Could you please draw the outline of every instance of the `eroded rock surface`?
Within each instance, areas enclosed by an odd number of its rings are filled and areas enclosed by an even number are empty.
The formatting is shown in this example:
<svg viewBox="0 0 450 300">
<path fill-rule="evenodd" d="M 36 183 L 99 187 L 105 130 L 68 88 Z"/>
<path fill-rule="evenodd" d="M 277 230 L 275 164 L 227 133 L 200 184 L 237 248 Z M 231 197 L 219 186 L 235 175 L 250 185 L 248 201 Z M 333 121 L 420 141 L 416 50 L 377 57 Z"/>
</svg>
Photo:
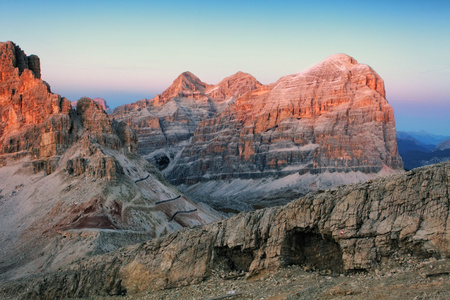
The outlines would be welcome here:
<svg viewBox="0 0 450 300">
<path fill-rule="evenodd" d="M 28 299 L 42 298 L 47 299 L 63 297 L 85 297 L 93 295 L 119 295 L 187 285 L 203 281 L 217 268 L 246 272 L 248 278 L 262 272 L 293 264 L 306 267 L 326 270 L 331 273 L 358 272 L 377 269 L 392 258 L 400 256 L 424 258 L 448 259 L 450 255 L 450 220 L 449 216 L 450 166 L 449 162 L 413 170 L 407 173 L 385 177 L 363 183 L 335 188 L 325 191 L 312 193 L 283 207 L 273 207 L 237 215 L 232 218 L 198 228 L 181 230 L 165 237 L 121 249 L 115 253 L 89 258 L 55 272 L 3 285 L 5 295 L 17 293 Z"/>
<path fill-rule="evenodd" d="M 198 125 L 202 120 L 210 118 L 221 112 L 229 105 L 235 102 L 238 97 L 250 91 L 262 86 L 255 78 L 248 74 L 240 72 L 226 78 L 216 85 L 210 85 L 203 82 L 191 72 L 184 72 L 176 79 L 170 87 L 161 94 L 150 100 L 146 99 L 116 108 L 113 115 L 115 119 L 126 122 L 129 126 L 137 131 L 139 141 L 138 145 L 140 154 L 166 173 L 175 165 L 179 154 L 189 143 Z"/>
<path fill-rule="evenodd" d="M 383 80 L 373 69 L 344 54 L 336 54 L 305 71 L 298 74 L 286 76 L 271 85 L 261 85 L 251 76 L 241 72 L 225 79 L 216 86 L 205 84 L 189 72 L 184 73 L 161 95 L 151 100 L 143 100 L 116 109 L 114 115 L 119 120 L 125 120 L 129 125 L 137 130 L 139 151 L 151 162 L 163 171 L 172 183 L 198 201 L 204 201 L 219 209 L 240 211 L 286 202 L 310 191 L 338 185 L 358 182 L 383 175 L 402 172 L 403 164 L 398 154 L 393 110 L 386 100 Z"/>
<path fill-rule="evenodd" d="M 89 98 L 83 98 L 78 101 L 76 110 L 71 109 L 70 102 L 58 95 L 51 93 L 49 86 L 40 79 L 39 60 L 36 56 L 26 56 L 18 46 L 11 42 L 0 43 L 0 226 L 0 279 L 4 280 L 55 269 L 81 257 L 111 251 L 119 247 L 167 234 L 181 228 L 204 224 L 221 219 L 216 212 L 194 203 L 169 184 L 160 173 L 137 153 L 137 137 L 134 131 L 124 123 L 115 121 L 107 114 L 102 106 Z"/>
</svg>

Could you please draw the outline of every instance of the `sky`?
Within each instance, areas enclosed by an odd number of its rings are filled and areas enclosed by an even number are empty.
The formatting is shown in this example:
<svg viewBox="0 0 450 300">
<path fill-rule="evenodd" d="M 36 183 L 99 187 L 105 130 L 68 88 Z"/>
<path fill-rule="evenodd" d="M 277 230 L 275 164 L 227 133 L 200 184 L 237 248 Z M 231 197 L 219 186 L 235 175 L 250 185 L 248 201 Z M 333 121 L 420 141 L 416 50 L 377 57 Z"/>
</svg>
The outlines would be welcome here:
<svg viewBox="0 0 450 300">
<path fill-rule="evenodd" d="M 203 81 L 212 84 L 239 71 L 250 73 L 264 84 L 271 83 L 286 75 L 298 73 L 335 53 L 345 53 L 355 58 L 358 62 L 370 65 L 385 81 L 387 101 L 394 107 L 397 131 L 427 131 L 435 134 L 450 135 L 450 1 L 300 1 L 218 1 L 214 0 L 204 1 L 93 1 L 58 1 L 0 0 L 0 41 L 14 41 L 28 54 L 37 54 L 41 60 L 42 78 L 51 85 L 52 91 L 74 101 L 83 96 L 104 98 L 113 107 L 152 97 L 166 89 L 181 72 L 190 71 Z"/>
</svg>

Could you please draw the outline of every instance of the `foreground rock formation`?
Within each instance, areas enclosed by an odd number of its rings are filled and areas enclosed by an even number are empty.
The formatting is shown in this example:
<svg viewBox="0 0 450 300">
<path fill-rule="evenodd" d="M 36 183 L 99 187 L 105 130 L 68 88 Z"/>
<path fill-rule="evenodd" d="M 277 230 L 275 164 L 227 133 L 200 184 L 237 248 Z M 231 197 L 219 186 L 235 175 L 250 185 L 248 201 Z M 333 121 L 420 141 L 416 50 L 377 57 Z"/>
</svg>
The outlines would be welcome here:
<svg viewBox="0 0 450 300">
<path fill-rule="evenodd" d="M 138 132 L 140 153 L 165 172 L 169 180 L 195 199 L 208 202 L 217 208 L 244 210 L 274 204 L 278 200 L 285 202 L 313 190 L 321 189 L 336 185 L 367 180 L 374 177 L 402 171 L 403 164 L 398 154 L 393 110 L 386 100 L 383 80 L 373 69 L 344 54 L 336 54 L 301 73 L 284 77 L 269 86 L 260 84 L 248 74 L 239 73 L 214 86 L 203 83 L 191 73 L 183 73 L 161 96 L 117 108 L 113 115 L 119 120 L 125 120 Z"/>
<path fill-rule="evenodd" d="M 155 168 L 137 154 L 137 136 L 126 124 L 115 121 L 107 115 L 102 107 L 89 98 L 83 98 L 78 101 L 76 110 L 71 109 L 70 101 L 50 91 L 50 86 L 40 79 L 40 64 L 37 56 L 28 56 L 13 42 L 0 43 L 0 229 L 0 279 L 10 279 L 57 268 L 81 257 L 110 251 L 122 246 L 166 234 L 184 227 L 204 224 L 220 219 L 216 213 L 191 201 L 168 183 Z"/>
<path fill-rule="evenodd" d="M 4 295 L 20 294 L 23 299 L 51 299 L 65 297 L 85 297 L 93 295 L 120 295 L 187 285 L 203 281 L 218 269 L 246 272 L 249 279 L 259 273 L 289 265 L 296 265 L 324 270 L 330 273 L 357 272 L 378 269 L 395 257 L 431 258 L 448 260 L 450 253 L 450 220 L 449 216 L 450 172 L 450 162 L 413 170 L 407 173 L 385 177 L 363 183 L 335 188 L 310 194 L 285 206 L 269 208 L 237 215 L 232 218 L 198 228 L 182 230 L 161 238 L 121 249 L 113 253 L 86 259 L 54 272 L 2 285 Z"/>
</svg>

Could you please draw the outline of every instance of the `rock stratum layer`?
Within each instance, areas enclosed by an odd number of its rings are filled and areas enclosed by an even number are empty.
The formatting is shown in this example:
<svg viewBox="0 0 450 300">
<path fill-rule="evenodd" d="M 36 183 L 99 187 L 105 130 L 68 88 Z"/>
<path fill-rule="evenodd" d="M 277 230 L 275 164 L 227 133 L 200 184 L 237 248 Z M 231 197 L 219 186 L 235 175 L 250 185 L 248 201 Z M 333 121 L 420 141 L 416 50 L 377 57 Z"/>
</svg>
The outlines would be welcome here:
<svg viewBox="0 0 450 300">
<path fill-rule="evenodd" d="M 51 92 L 50 86 L 40 79 L 40 64 L 37 56 L 28 56 L 13 42 L 0 43 L 0 229 L 0 279 L 9 279 L 57 268 L 83 256 L 110 251 L 122 246 L 166 234 L 183 227 L 199 225 L 220 219 L 216 213 L 191 201 L 170 185 L 160 173 L 137 153 L 137 135 L 124 123 L 115 121 L 107 115 L 102 107 L 89 98 L 82 98 L 77 103 L 77 109 L 73 110 L 68 100 Z"/>
<path fill-rule="evenodd" d="M 190 73 L 183 73 L 161 96 L 117 108 L 113 115 L 120 120 L 125 120 L 138 132 L 140 153 L 165 172 L 169 180 L 194 198 L 203 201 L 208 200 L 216 207 L 230 205 L 230 201 L 235 201 L 234 205 L 240 209 L 249 209 L 238 202 L 248 202 L 274 192 L 284 193 L 295 188 L 298 192 L 293 196 L 326 187 L 365 180 L 383 174 L 398 172 L 402 170 L 403 165 L 397 151 L 396 134 L 393 110 L 386 100 L 383 80 L 373 69 L 344 54 L 336 54 L 301 73 L 284 77 L 270 85 L 262 85 L 248 74 L 239 73 L 226 79 L 215 86 L 206 84 Z"/>
<path fill-rule="evenodd" d="M 337 273 L 377 269 L 384 262 L 389 261 L 393 255 L 407 255 L 448 259 L 450 255 L 450 220 L 449 216 L 450 174 L 450 162 L 413 170 L 407 173 L 389 176 L 362 183 L 335 188 L 321 192 L 312 193 L 283 207 L 274 207 L 240 214 L 226 220 L 196 228 L 179 231 L 164 237 L 133 246 L 126 247 L 114 253 L 93 257 L 51 273 L 5 284 L 2 288 L 4 295 L 20 294 L 24 299 L 51 299 L 102 295 L 106 296 L 129 294 L 197 283 L 208 278 L 216 268 L 247 272 L 247 277 L 269 270 L 293 264 L 327 270 Z"/>
</svg>

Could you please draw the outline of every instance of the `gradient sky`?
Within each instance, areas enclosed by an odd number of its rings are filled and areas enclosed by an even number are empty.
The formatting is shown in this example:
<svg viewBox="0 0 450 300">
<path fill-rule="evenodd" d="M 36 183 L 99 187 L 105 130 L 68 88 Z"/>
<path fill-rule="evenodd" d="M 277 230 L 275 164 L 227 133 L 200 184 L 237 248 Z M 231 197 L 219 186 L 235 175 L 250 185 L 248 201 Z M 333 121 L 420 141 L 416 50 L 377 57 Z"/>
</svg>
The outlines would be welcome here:
<svg viewBox="0 0 450 300">
<path fill-rule="evenodd" d="M 358 62 L 370 65 L 385 81 L 387 99 L 394 108 L 397 130 L 410 131 L 424 130 L 436 134 L 450 135 L 450 1 L 231 1 L 47 1 L 1 1 L 0 22 L 0 41 L 12 40 L 28 54 L 36 54 L 41 58 L 42 77 L 52 86 L 52 90 L 74 101 L 83 96 L 105 98 L 111 107 L 129 103 L 161 93 L 182 71 L 190 71 L 206 82 L 213 84 L 238 71 L 250 73 L 263 83 L 271 83 L 285 75 L 297 73 L 336 53 L 345 53 L 355 58 Z"/>
</svg>

